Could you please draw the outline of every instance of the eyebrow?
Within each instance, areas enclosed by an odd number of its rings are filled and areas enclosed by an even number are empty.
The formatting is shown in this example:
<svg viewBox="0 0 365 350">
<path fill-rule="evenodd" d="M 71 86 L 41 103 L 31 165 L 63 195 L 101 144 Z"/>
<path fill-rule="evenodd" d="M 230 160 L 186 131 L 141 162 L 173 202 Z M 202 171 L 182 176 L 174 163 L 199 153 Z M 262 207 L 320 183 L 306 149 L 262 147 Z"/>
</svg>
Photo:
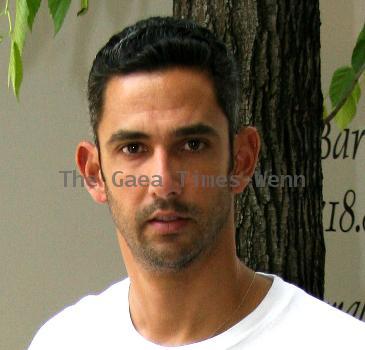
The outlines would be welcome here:
<svg viewBox="0 0 365 350">
<path fill-rule="evenodd" d="M 195 135 L 206 135 L 210 136 L 219 137 L 218 132 L 212 127 L 206 124 L 202 123 L 197 123 L 191 125 L 173 129 L 172 135 L 176 137 L 183 137 Z M 118 131 L 112 134 L 107 143 L 108 146 L 116 142 L 132 140 L 141 139 L 150 139 L 150 135 L 140 131 L 135 130 L 131 130 L 119 129 Z"/>
</svg>

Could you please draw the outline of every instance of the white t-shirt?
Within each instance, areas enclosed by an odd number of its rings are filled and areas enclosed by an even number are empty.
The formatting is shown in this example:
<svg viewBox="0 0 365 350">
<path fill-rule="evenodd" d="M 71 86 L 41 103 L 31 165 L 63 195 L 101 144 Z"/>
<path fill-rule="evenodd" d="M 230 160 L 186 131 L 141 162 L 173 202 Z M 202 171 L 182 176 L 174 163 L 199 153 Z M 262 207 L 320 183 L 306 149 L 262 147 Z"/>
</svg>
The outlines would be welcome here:
<svg viewBox="0 0 365 350">
<path fill-rule="evenodd" d="M 365 349 L 365 323 L 350 316 L 307 294 L 297 287 L 285 282 L 279 277 L 272 275 L 265 275 L 273 278 L 273 283 L 267 295 L 253 312 L 228 330 L 212 338 L 189 345 L 169 347 L 155 344 L 147 340 L 137 332 L 131 321 L 128 300 L 129 279 L 116 283 L 100 294 L 85 297 L 72 306 L 68 307 L 48 321 L 37 333 L 28 350 L 130 350 L 161 350 L 165 349 L 182 350 L 218 350 L 231 349 L 260 350 L 271 349 L 275 350 L 300 349 L 306 350 L 319 349 Z"/>
</svg>

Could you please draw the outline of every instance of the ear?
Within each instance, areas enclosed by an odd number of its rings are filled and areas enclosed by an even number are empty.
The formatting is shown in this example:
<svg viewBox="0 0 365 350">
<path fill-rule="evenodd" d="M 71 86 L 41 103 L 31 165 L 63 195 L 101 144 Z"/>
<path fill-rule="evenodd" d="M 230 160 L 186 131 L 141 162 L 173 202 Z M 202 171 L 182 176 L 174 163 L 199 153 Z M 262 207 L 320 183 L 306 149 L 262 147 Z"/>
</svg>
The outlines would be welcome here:
<svg viewBox="0 0 365 350">
<path fill-rule="evenodd" d="M 75 160 L 78 167 L 80 173 L 85 180 L 86 187 L 88 191 L 94 200 L 96 202 L 101 204 L 106 202 L 107 200 L 105 189 L 105 184 L 102 177 L 101 171 L 101 167 L 99 163 L 98 151 L 97 147 L 93 144 L 87 141 L 83 141 L 78 144 L 75 155 Z"/>
<path fill-rule="evenodd" d="M 244 127 L 235 135 L 234 146 L 234 167 L 232 174 L 235 180 L 235 184 L 232 188 L 232 192 L 237 193 L 242 193 L 249 183 L 254 173 L 258 159 L 259 155 L 260 147 L 260 138 L 257 129 L 254 127 Z"/>
</svg>

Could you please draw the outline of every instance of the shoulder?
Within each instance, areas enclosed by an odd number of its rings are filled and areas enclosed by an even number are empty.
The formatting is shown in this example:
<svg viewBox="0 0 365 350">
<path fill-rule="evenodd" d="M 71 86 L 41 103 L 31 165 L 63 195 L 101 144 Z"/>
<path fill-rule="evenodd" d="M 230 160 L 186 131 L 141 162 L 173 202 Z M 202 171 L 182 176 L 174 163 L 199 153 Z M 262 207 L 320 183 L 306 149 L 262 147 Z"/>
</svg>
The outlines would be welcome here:
<svg viewBox="0 0 365 350">
<path fill-rule="evenodd" d="M 117 323 L 122 326 L 126 314 L 120 311 L 128 307 L 128 297 L 129 279 L 127 278 L 112 285 L 104 291 L 97 295 L 89 295 L 84 297 L 73 305 L 67 307 L 49 320 L 39 329 L 28 350 L 63 349 L 85 348 L 88 341 L 92 341 L 93 335 L 100 334 L 113 331 L 113 325 Z"/>
<path fill-rule="evenodd" d="M 365 335 L 365 323 L 360 321 L 349 315 L 310 295 L 294 285 L 283 281 L 280 277 L 274 276 L 273 293 L 277 299 L 282 303 L 282 307 L 280 311 L 280 315 L 272 325 L 281 328 L 288 334 L 297 335 L 306 335 L 313 338 L 321 344 L 328 345 L 332 344 L 337 346 L 342 343 L 348 347 L 350 344 L 359 345 Z"/>
</svg>

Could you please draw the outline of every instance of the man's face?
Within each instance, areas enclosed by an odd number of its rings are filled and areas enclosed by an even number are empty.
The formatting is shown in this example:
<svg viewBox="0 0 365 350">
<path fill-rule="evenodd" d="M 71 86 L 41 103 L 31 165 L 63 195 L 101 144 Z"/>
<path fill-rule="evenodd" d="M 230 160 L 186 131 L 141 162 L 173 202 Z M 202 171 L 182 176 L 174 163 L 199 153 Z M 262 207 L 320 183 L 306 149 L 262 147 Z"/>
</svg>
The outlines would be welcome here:
<svg viewBox="0 0 365 350">
<path fill-rule="evenodd" d="M 98 130 L 102 168 L 105 178 L 105 183 L 108 202 L 117 230 L 135 258 L 146 265 L 155 269 L 181 270 L 199 257 L 209 253 L 219 237 L 226 232 L 232 208 L 233 195 L 228 186 L 207 181 L 208 177 L 216 179 L 220 176 L 227 176 L 229 161 L 228 123 L 216 100 L 211 82 L 204 73 L 189 69 L 176 68 L 163 71 L 148 73 L 143 72 L 111 78 L 105 90 L 103 116 Z"/>
</svg>

